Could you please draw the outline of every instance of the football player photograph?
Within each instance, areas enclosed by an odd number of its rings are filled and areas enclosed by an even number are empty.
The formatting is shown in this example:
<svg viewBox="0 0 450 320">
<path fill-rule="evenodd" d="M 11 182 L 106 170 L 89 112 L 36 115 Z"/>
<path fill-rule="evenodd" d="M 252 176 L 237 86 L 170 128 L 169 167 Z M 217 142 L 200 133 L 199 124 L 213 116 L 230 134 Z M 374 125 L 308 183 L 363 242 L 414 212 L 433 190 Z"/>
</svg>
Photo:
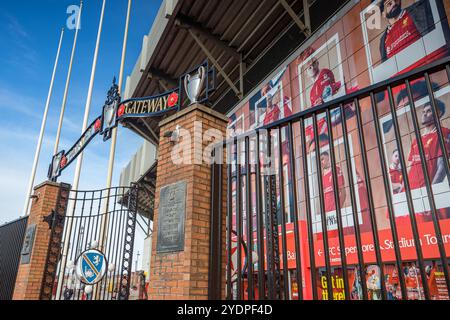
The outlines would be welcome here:
<svg viewBox="0 0 450 320">
<path fill-rule="evenodd" d="M 448 0 L 373 0 L 360 14 L 364 41 L 369 45 L 366 51 L 367 62 L 370 75 L 370 83 L 374 84 L 397 75 L 402 74 L 435 61 L 449 56 L 450 30 L 448 20 L 444 18 L 448 5 Z"/>
<path fill-rule="evenodd" d="M 429 101 L 419 108 L 420 114 L 418 114 L 418 119 L 423 129 L 421 133 L 424 155 L 427 162 L 427 168 L 431 183 L 435 184 L 443 182 L 446 176 L 445 162 L 439 139 L 439 136 L 436 125 L 436 121 L 439 121 L 446 112 L 446 106 L 444 102 L 439 99 L 435 99 L 438 114 L 436 120 L 433 111 L 433 107 Z M 413 137 L 408 157 L 409 167 L 408 177 L 411 190 L 412 189 L 425 187 L 425 178 L 422 169 L 422 164 L 417 140 Z M 427 89 L 424 81 L 414 82 L 411 89 L 415 100 L 417 96 L 422 97 L 426 95 Z M 407 89 L 402 89 L 397 96 L 397 106 L 403 106 L 409 103 Z M 441 125 L 444 140 L 447 154 L 450 152 L 450 129 Z"/>
<path fill-rule="evenodd" d="M 432 105 L 428 98 L 425 103 L 420 105 L 416 102 L 427 95 L 427 87 L 425 81 L 421 80 L 411 84 L 411 89 L 416 106 L 416 112 L 420 128 L 423 156 L 426 162 L 426 168 L 430 181 L 432 185 L 440 184 L 447 181 L 446 166 L 444 155 L 445 151 L 448 155 L 450 151 L 450 129 L 441 121 L 446 112 L 446 104 L 439 98 L 435 98 L 436 108 L 438 113 L 435 117 Z M 414 131 L 411 131 L 411 145 L 404 145 L 405 151 L 405 157 L 407 168 L 407 175 L 410 188 L 413 192 L 417 189 L 422 189 L 426 187 L 426 181 L 422 166 L 422 159 L 420 154 L 419 145 Z M 399 109 L 409 104 L 408 92 L 405 87 L 397 94 L 396 102 Z M 450 209 L 437 202 L 437 214 L 440 219 L 446 219 L 450 217 Z M 416 212 L 416 217 L 417 221 L 422 222 L 432 221 L 431 211 L 425 211 L 423 212 Z M 437 121 L 440 121 L 443 135 L 443 140 L 446 150 L 442 150 L 437 127 Z M 404 179 L 402 179 L 403 183 L 403 187 L 400 193 L 405 192 Z M 436 84 L 432 84 L 433 88 L 438 86 Z M 448 190 L 448 186 L 444 188 Z M 400 216 L 395 219 L 402 218 Z"/>
<path fill-rule="evenodd" d="M 321 67 L 319 60 L 316 56 L 317 52 L 311 46 L 302 53 L 298 59 L 299 64 L 304 64 L 305 75 L 312 84 L 309 97 L 310 103 L 310 108 L 332 100 L 333 96 L 337 94 L 342 86 L 342 82 L 337 80 L 333 72 L 329 69 L 325 67 Z"/>
<path fill-rule="evenodd" d="M 292 110 L 290 104 L 290 99 L 287 97 L 281 98 L 281 90 L 277 86 L 274 92 L 272 85 L 269 82 L 262 90 L 262 95 L 266 97 L 267 103 L 263 123 L 263 125 L 267 125 L 283 118 L 288 117 L 292 114 Z M 282 103 L 282 108 L 279 107 Z"/>
<path fill-rule="evenodd" d="M 381 0 L 379 4 L 380 11 L 383 17 L 388 20 L 388 25 L 381 38 L 380 43 L 380 50 L 381 58 L 383 62 L 390 58 L 410 45 L 418 40 L 433 28 L 434 22 L 429 0 L 423 0 L 417 1 L 409 6 L 405 7 L 402 0 Z"/>
<path fill-rule="evenodd" d="M 399 151 L 396 149 L 392 152 L 391 161 L 391 162 L 389 166 L 389 173 L 393 191 L 394 194 L 397 194 L 403 191 L 404 186 L 403 183 L 403 179 L 402 172 L 399 155 Z"/>
</svg>

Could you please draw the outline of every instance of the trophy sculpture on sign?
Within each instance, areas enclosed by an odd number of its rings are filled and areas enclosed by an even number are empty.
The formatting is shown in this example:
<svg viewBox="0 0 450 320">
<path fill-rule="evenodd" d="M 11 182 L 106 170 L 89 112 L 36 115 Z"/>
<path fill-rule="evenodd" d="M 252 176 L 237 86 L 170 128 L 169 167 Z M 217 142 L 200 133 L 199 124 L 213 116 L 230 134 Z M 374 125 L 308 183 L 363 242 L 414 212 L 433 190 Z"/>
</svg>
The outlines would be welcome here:
<svg viewBox="0 0 450 320">
<path fill-rule="evenodd" d="M 187 74 L 184 79 L 184 84 L 186 93 L 191 103 L 190 105 L 192 105 L 199 102 L 199 98 L 200 94 L 205 82 L 206 72 L 206 70 L 204 66 L 200 66 L 196 75 Z"/>
</svg>

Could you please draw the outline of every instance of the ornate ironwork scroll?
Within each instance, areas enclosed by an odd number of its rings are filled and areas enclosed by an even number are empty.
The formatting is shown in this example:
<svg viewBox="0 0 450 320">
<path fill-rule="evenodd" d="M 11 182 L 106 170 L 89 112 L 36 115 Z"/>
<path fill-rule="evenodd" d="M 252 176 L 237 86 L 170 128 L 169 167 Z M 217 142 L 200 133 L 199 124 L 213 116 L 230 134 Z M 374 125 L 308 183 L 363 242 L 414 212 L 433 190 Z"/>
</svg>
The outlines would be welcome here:
<svg viewBox="0 0 450 320">
<path fill-rule="evenodd" d="M 136 220 L 138 212 L 138 204 L 139 188 L 137 184 L 133 184 L 130 189 L 127 206 L 129 210 L 127 215 L 126 234 L 125 236 L 123 253 L 122 264 L 120 276 L 119 296 L 119 300 L 128 300 L 130 292 L 130 287 L 132 267 L 133 252 L 134 248 L 134 243 L 136 224 Z"/>
</svg>

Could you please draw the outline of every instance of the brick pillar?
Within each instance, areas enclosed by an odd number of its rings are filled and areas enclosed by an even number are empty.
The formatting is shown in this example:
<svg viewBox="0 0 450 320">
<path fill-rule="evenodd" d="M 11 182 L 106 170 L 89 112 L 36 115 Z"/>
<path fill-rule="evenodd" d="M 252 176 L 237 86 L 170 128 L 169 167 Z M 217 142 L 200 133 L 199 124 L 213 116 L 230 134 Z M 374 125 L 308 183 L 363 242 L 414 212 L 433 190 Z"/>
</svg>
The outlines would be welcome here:
<svg viewBox="0 0 450 320">
<path fill-rule="evenodd" d="M 49 243 L 51 231 L 48 223 L 42 219 L 47 216 L 55 209 L 58 199 L 60 185 L 56 183 L 48 181 L 35 187 L 34 198 L 31 208 L 27 226 L 27 231 L 34 229 L 34 239 L 30 242 L 26 236 L 25 243 L 30 243 L 31 250 L 22 249 L 22 255 L 17 276 L 13 300 L 39 300 Z M 30 253 L 24 256 L 25 251 Z"/>
<path fill-rule="evenodd" d="M 191 300 L 208 299 L 208 273 L 210 253 L 210 231 L 211 199 L 210 191 L 211 187 L 211 166 L 201 160 L 204 148 L 212 142 L 201 139 L 209 128 L 218 130 L 224 140 L 228 121 L 225 116 L 197 103 L 160 122 L 160 135 L 155 202 L 154 225 L 149 290 L 149 300 L 184 299 Z M 165 208 L 160 207 L 161 190 L 175 184 L 186 182 L 185 216 L 184 223 L 184 247 L 181 251 L 163 252 L 158 252 L 158 222 L 160 218 L 160 212 L 168 212 Z M 180 144 L 191 153 L 192 164 L 174 164 L 171 157 L 174 144 L 165 134 L 175 131 L 178 126 L 190 134 L 191 141 L 180 138 Z M 222 233 L 222 256 L 224 256 L 225 244 L 225 214 L 223 214 Z M 226 175 L 223 175 L 223 202 L 226 198 Z M 225 275 L 225 262 L 222 258 L 222 274 Z M 222 291 L 224 296 L 225 278 L 223 277 Z"/>
</svg>

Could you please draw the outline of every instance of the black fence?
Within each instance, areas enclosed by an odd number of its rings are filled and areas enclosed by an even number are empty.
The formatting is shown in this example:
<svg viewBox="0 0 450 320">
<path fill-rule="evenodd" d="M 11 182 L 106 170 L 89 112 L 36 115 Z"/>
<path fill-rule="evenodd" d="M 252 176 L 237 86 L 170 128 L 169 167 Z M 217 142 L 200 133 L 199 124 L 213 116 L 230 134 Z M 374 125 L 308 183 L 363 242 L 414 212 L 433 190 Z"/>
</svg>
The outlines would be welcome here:
<svg viewBox="0 0 450 320">
<path fill-rule="evenodd" d="M 137 201 L 140 190 L 138 186 L 134 185 L 130 187 L 117 187 L 108 189 L 88 191 L 70 191 L 68 198 L 67 213 L 51 231 L 61 233 L 58 248 L 49 251 L 57 253 L 55 257 L 48 256 L 47 262 L 57 261 L 54 277 L 49 277 L 53 280 L 47 285 L 44 281 L 42 293 L 49 293 L 43 298 L 55 300 L 128 300 L 130 293 L 134 244 L 138 212 Z M 105 258 L 104 266 L 99 272 L 105 274 L 100 280 L 90 284 L 82 280 L 85 275 L 79 261 L 86 251 L 93 249 L 98 250 L 104 254 Z"/>
<path fill-rule="evenodd" d="M 221 265 L 222 253 L 221 230 L 222 212 L 226 212 L 226 299 L 329 299 L 378 300 L 435 299 L 448 300 L 450 287 L 448 258 L 450 254 L 450 180 L 449 163 L 450 141 L 450 59 L 445 59 L 297 114 L 223 142 L 213 152 L 216 162 L 212 167 L 212 223 L 209 298 L 220 299 L 222 273 Z M 223 209 L 221 180 L 227 180 L 227 202 Z M 225 154 L 226 164 L 218 163 Z"/>
<path fill-rule="evenodd" d="M 13 296 L 15 284 L 21 256 L 22 247 L 27 225 L 28 217 L 26 217 L 0 226 L 0 300 L 11 300 Z"/>
</svg>

